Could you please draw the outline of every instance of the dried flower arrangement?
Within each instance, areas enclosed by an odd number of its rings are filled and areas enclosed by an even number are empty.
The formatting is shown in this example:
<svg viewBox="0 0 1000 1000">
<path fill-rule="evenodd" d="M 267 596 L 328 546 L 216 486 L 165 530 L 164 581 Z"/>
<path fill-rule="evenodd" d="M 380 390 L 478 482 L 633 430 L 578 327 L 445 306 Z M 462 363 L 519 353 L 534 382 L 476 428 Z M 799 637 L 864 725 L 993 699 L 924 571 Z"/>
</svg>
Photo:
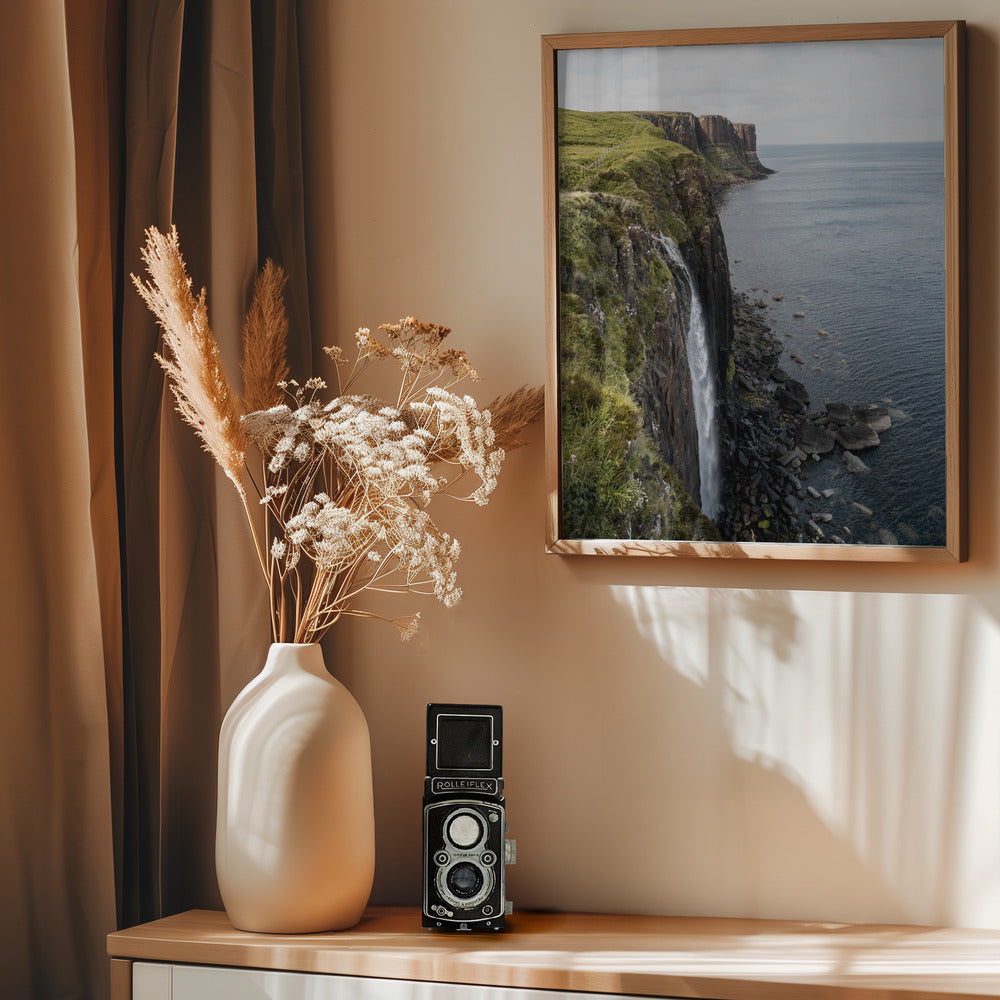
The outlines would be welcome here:
<svg viewBox="0 0 1000 1000">
<path fill-rule="evenodd" d="M 284 307 L 285 273 L 269 260 L 258 276 L 243 328 L 242 401 L 233 393 L 209 324 L 205 289 L 195 298 L 174 227 L 165 235 L 150 227 L 141 254 L 151 280 L 131 279 L 163 329 L 164 353 L 156 356 L 166 373 L 179 410 L 234 485 L 243 504 L 270 597 L 272 638 L 277 642 L 314 643 L 343 615 L 384 618 L 354 605 L 364 591 L 427 593 L 451 607 L 461 598 L 455 568 L 460 543 L 436 525 L 425 509 L 433 496 L 442 494 L 484 505 L 495 487 L 505 451 L 518 446 L 519 433 L 542 413 L 543 390 L 522 387 L 480 409 L 473 398 L 450 391 L 458 382 L 480 378 L 462 351 L 442 347 L 449 329 L 410 318 L 380 326 L 381 339 L 364 328 L 357 331 L 353 362 L 337 347 L 324 348 L 337 370 L 338 396 L 326 403 L 317 395 L 327 384 L 315 377 L 301 385 L 290 379 L 286 359 L 287 320 Z M 390 404 L 354 389 L 358 380 L 373 363 L 392 359 L 401 371 L 397 400 Z M 418 613 L 389 620 L 406 640 L 417 630 Z M 255 448 L 260 455 L 261 474 L 253 475 L 247 456 Z M 471 473 L 479 483 L 464 494 L 457 487 Z"/>
</svg>

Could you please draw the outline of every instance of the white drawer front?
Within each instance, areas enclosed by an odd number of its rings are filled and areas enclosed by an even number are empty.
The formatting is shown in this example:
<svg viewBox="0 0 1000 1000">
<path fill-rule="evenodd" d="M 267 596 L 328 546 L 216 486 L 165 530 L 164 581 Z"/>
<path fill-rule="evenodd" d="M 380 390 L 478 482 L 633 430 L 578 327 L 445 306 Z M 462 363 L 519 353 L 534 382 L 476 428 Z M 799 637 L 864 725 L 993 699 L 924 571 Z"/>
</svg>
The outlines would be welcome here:
<svg viewBox="0 0 1000 1000">
<path fill-rule="evenodd" d="M 171 990 L 171 978 L 172 966 L 150 963 L 135 962 L 132 966 L 132 990 L 133 1000 L 170 1000 Z"/>
<path fill-rule="evenodd" d="M 133 966 L 133 1000 L 624 1000 L 617 995 L 403 981 L 317 974 L 201 966 L 169 965 L 136 962 Z"/>
</svg>

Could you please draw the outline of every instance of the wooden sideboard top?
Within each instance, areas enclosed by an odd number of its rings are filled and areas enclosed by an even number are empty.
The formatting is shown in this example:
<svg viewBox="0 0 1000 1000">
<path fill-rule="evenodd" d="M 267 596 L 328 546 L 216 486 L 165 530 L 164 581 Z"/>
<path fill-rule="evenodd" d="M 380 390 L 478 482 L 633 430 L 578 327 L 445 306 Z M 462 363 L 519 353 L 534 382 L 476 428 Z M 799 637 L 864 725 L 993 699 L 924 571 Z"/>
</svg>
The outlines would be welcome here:
<svg viewBox="0 0 1000 1000">
<path fill-rule="evenodd" d="M 975 997 L 1000 997 L 1000 931 L 738 919 L 529 913 L 514 913 L 503 933 L 445 933 L 422 930 L 417 908 L 370 908 L 358 926 L 343 932 L 289 936 L 248 933 L 234 930 L 223 912 L 193 910 L 108 935 L 108 954 L 114 958 L 257 968 L 464 984 L 722 1000 L 952 1000 Z"/>
</svg>

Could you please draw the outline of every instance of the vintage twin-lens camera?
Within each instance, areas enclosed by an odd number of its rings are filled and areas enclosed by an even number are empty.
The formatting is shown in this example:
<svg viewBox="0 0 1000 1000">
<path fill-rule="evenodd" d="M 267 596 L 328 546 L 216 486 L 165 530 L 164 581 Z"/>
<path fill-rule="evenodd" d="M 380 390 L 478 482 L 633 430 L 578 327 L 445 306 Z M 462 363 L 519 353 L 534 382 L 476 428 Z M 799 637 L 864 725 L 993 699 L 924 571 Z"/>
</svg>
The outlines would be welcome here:
<svg viewBox="0 0 1000 1000">
<path fill-rule="evenodd" d="M 424 927 L 466 931 L 501 930 L 510 907 L 505 898 L 505 864 L 514 864 L 516 843 L 507 839 L 502 768 L 502 707 L 485 705 L 428 704 L 427 723 L 427 757 L 424 797 L 423 853 L 424 863 L 422 923 Z"/>
</svg>

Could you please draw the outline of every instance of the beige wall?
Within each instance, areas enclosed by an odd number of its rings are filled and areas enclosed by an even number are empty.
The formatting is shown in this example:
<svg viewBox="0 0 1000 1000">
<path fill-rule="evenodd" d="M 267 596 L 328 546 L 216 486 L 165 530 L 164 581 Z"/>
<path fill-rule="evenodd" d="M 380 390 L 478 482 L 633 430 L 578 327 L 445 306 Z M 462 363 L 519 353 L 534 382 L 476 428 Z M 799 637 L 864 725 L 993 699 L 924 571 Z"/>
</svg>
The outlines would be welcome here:
<svg viewBox="0 0 1000 1000">
<path fill-rule="evenodd" d="M 424 704 L 430 700 L 501 702 L 505 707 L 509 815 L 521 858 L 510 874 L 510 892 L 518 907 L 1000 925 L 1000 582 L 997 577 L 997 146 L 999 9 L 994 0 L 777 0 L 668 3 L 657 0 L 317 0 L 307 12 L 307 161 L 319 165 L 309 176 L 311 281 L 319 329 L 344 343 L 353 329 L 410 313 L 448 324 L 488 378 L 482 397 L 545 377 L 539 35 L 570 31 L 851 21 L 965 18 L 969 23 L 970 143 L 971 561 L 959 568 L 577 559 L 543 553 L 543 433 L 510 459 L 495 500 L 486 510 L 455 508 L 448 524 L 463 541 L 464 602 L 451 612 L 424 604 L 424 633 L 407 646 L 379 627 L 350 624 L 336 635 L 332 659 L 367 711 L 374 745 L 378 839 L 375 901 L 409 903 L 418 900 Z"/>
</svg>

